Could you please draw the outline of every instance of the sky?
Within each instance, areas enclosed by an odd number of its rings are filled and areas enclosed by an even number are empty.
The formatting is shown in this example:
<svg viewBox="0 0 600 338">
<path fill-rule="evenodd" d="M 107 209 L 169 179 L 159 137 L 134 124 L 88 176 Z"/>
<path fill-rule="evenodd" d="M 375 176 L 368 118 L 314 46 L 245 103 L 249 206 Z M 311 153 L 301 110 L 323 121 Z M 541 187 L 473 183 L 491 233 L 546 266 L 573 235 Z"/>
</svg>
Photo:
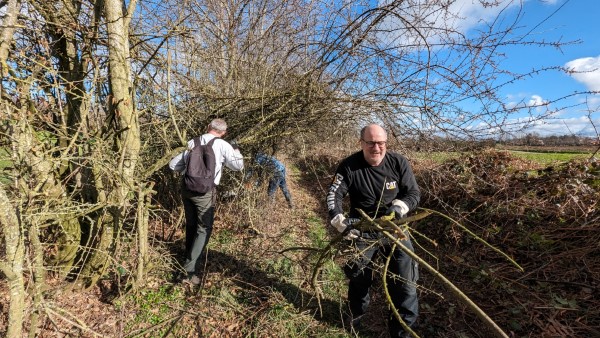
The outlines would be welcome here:
<svg viewBox="0 0 600 338">
<path fill-rule="evenodd" d="M 598 16 L 600 12 L 600 0 L 523 0 L 522 15 L 519 25 L 526 27 L 525 31 L 532 29 L 530 37 L 537 40 L 556 41 L 579 41 L 579 43 L 567 45 L 560 49 L 552 47 L 516 46 L 503 50 L 507 57 L 502 64 L 504 69 L 520 72 L 526 72 L 535 68 L 558 66 L 585 72 L 568 74 L 564 72 L 556 71 L 545 72 L 507 86 L 501 90 L 501 94 L 509 104 L 519 102 L 536 103 L 551 102 L 549 108 L 558 110 L 553 119 L 536 125 L 528 132 L 535 132 L 543 136 L 573 134 L 584 136 L 597 136 L 590 120 L 591 118 L 600 133 L 600 94 L 571 95 L 578 92 L 591 91 L 600 91 L 600 27 Z M 479 0 L 457 0 L 454 5 L 470 18 L 493 18 L 499 9 L 490 9 L 480 5 Z M 465 31 L 476 28 L 477 20 L 466 20 L 462 24 Z M 506 9 L 517 14 L 520 1 L 513 1 L 513 5 Z M 554 102 L 563 96 L 567 98 Z"/>
</svg>

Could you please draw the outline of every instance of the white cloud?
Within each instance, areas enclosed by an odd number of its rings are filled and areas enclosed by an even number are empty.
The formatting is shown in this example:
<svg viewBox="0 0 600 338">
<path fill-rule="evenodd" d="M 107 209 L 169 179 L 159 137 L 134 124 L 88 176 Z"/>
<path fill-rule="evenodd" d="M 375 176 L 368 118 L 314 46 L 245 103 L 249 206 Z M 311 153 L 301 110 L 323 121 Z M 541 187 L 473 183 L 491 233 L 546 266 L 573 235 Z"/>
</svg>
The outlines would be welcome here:
<svg viewBox="0 0 600 338">
<path fill-rule="evenodd" d="M 600 56 L 596 57 L 588 57 L 576 59 L 569 62 L 564 65 L 571 73 L 569 74 L 576 80 L 584 84 L 589 90 L 596 91 L 600 91 Z"/>
<path fill-rule="evenodd" d="M 527 2 L 528 0 L 523 1 L 517 0 L 500 0 L 491 5 L 489 1 L 458 0 L 453 2 L 449 7 L 450 12 L 455 14 L 457 16 L 451 26 L 457 28 L 459 32 L 465 33 L 470 29 L 475 27 L 483 22 L 490 22 L 496 19 L 499 13 L 510 8 L 515 7 L 522 6 L 523 2 Z M 541 2 L 546 5 L 553 5 L 557 4 L 558 0 L 542 0 Z"/>
<path fill-rule="evenodd" d="M 449 39 L 458 34 L 464 34 L 484 23 L 490 23 L 499 24 L 498 16 L 509 12 L 508 10 L 522 6 L 532 0 L 499 0 L 493 1 L 459 0 L 450 1 L 450 5 L 446 7 L 445 2 L 440 2 L 428 0 L 408 0 L 402 2 L 397 11 L 403 18 L 416 24 L 419 28 L 418 34 L 411 28 L 406 27 L 396 16 L 387 16 L 380 25 L 381 30 L 380 37 L 383 41 L 404 46 L 423 46 L 423 37 L 431 46 L 445 39 L 443 34 L 448 34 Z M 389 5 L 393 0 L 379 0 L 379 6 Z M 555 5 L 558 0 L 541 1 L 545 5 Z"/>
<path fill-rule="evenodd" d="M 596 136 L 596 132 L 588 116 L 580 116 L 571 118 L 555 119 L 540 121 L 526 131 L 529 132 L 536 132 L 542 136 L 559 135 L 567 135 L 574 134 L 580 136 Z M 600 116 L 592 116 L 592 119 L 597 129 L 600 125 Z"/>
<path fill-rule="evenodd" d="M 600 95 L 596 95 L 592 96 L 589 96 L 586 101 L 586 106 L 589 110 L 594 111 L 600 111 Z"/>
<path fill-rule="evenodd" d="M 506 107 L 510 109 L 517 109 L 534 108 L 538 111 L 542 111 L 547 109 L 548 101 L 543 99 L 540 95 L 535 94 L 530 96 L 528 100 L 524 95 L 507 95 L 508 102 L 506 103 Z"/>
<path fill-rule="evenodd" d="M 532 95 L 530 100 L 529 100 L 527 105 L 530 106 L 537 106 L 542 105 L 546 102 L 542 99 L 542 97 L 538 95 Z"/>
<path fill-rule="evenodd" d="M 456 17 L 453 21 L 448 23 L 451 27 L 455 27 L 460 32 L 466 33 L 470 29 L 476 26 L 482 22 L 489 21 L 497 16 L 500 12 L 506 8 L 519 5 L 519 1 L 508 0 L 500 1 L 497 6 L 484 6 L 480 1 L 464 0 L 459 0 L 452 3 L 449 7 L 450 13 L 455 13 Z"/>
</svg>

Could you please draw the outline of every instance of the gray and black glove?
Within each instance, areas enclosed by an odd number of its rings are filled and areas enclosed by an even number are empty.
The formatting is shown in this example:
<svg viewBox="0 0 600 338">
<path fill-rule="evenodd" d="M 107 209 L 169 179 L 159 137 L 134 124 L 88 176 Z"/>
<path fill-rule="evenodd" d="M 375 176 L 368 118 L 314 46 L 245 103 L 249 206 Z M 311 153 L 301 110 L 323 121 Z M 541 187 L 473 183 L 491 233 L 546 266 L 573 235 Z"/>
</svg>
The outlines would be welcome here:
<svg viewBox="0 0 600 338">
<path fill-rule="evenodd" d="M 394 215 L 394 218 L 397 220 L 405 217 L 408 212 L 409 212 L 409 208 L 406 203 L 400 200 L 396 199 L 392 201 L 392 205 L 388 208 L 385 214 L 390 215 L 393 211 Z"/>
<path fill-rule="evenodd" d="M 360 235 L 360 231 L 351 227 L 349 220 L 342 215 L 344 214 L 338 214 L 330 221 L 331 225 L 335 227 L 337 231 L 344 235 L 344 239 L 349 240 L 357 239 Z"/>
</svg>

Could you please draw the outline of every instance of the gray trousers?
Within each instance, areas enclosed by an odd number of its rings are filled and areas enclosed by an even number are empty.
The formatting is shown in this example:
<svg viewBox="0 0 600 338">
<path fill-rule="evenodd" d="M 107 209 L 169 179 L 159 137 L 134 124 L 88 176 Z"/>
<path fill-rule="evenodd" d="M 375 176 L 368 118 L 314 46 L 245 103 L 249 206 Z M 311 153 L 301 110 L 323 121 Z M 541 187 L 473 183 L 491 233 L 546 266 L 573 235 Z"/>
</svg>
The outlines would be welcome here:
<svg viewBox="0 0 600 338">
<path fill-rule="evenodd" d="M 199 259 L 209 240 L 212 232 L 214 220 L 214 198 L 216 194 L 214 190 L 208 193 L 202 194 L 197 194 L 184 190 L 182 196 L 185 214 L 186 227 L 185 238 L 185 250 L 186 258 L 184 268 L 189 274 L 193 274 L 200 270 L 201 265 Z"/>
</svg>

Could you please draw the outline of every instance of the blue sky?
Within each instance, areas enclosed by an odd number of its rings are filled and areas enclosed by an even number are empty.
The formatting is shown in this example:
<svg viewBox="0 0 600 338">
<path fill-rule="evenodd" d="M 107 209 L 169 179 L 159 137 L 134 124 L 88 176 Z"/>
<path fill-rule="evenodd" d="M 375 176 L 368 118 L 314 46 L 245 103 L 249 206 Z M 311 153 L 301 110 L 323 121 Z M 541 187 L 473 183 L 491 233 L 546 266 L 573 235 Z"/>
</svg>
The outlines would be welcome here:
<svg viewBox="0 0 600 338">
<path fill-rule="evenodd" d="M 528 0 L 523 2 L 522 18 L 519 22 L 525 32 L 535 27 L 530 35 L 532 39 L 551 41 L 580 41 L 579 43 L 565 46 L 560 50 L 552 47 L 518 46 L 508 48 L 503 51 L 508 56 L 501 66 L 505 69 L 521 72 L 526 72 L 535 68 L 561 66 L 576 70 L 588 72 L 569 74 L 558 71 L 544 72 L 534 77 L 504 87 L 501 92 L 508 103 L 515 102 L 537 103 L 550 102 L 577 92 L 590 91 L 600 91 L 600 26 L 598 16 L 600 12 L 600 0 Z M 590 136 L 597 136 L 590 122 L 590 116 L 596 126 L 600 129 L 600 95 L 587 94 L 573 96 L 549 105 L 551 109 L 559 109 L 554 119 L 537 125 L 530 130 L 545 135 L 576 134 Z M 482 18 L 491 17 L 498 10 L 490 10 L 476 4 L 479 0 L 460 0 L 463 10 L 467 10 L 471 16 Z M 519 1 L 512 1 L 515 5 L 508 8 L 511 14 L 519 11 Z M 466 23 L 467 30 L 475 26 Z M 588 109 L 595 111 L 589 116 Z"/>
</svg>

